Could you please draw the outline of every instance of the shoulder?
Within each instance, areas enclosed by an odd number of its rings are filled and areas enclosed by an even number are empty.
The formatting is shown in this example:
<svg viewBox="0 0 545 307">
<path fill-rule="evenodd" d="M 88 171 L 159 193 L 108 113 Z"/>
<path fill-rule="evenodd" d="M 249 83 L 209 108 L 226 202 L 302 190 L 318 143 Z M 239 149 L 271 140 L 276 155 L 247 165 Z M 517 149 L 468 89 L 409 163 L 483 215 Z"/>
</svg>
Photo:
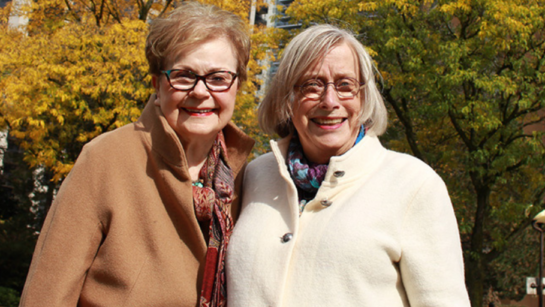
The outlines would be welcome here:
<svg viewBox="0 0 545 307">
<path fill-rule="evenodd" d="M 92 140 L 84 146 L 84 150 L 89 151 L 106 151 L 106 152 L 123 150 L 127 145 L 133 145 L 136 140 L 140 140 L 141 136 L 136 127 L 135 123 L 131 123 L 111 131 L 106 132 L 98 136 Z"/>
<path fill-rule="evenodd" d="M 409 198 L 416 193 L 421 193 L 427 191 L 434 191 L 443 194 L 446 192 L 446 186 L 442 178 L 437 174 L 433 168 L 421 160 L 409 154 L 394 151 L 385 149 L 375 163 L 375 168 L 370 177 L 376 182 L 380 182 L 383 186 L 396 189 L 400 193 L 405 192 Z"/>
<path fill-rule="evenodd" d="M 380 178 L 392 182 L 399 183 L 405 181 L 414 181 L 413 183 L 421 182 L 424 179 L 432 177 L 441 180 L 439 176 L 431 167 L 421 160 L 409 154 L 398 152 L 385 148 L 381 143 L 378 137 L 373 135 L 366 136 L 362 141 L 354 147 L 354 151 L 346 158 L 344 164 L 348 163 L 355 168 L 363 168 L 363 171 L 367 170 L 375 179 Z"/>
<path fill-rule="evenodd" d="M 130 159 L 130 157 L 138 156 L 145 153 L 146 144 L 144 134 L 134 123 L 132 123 L 116 129 L 102 134 L 91 141 L 84 146 L 78 160 L 85 158 L 93 158 L 107 161 L 121 159 Z"/>
<path fill-rule="evenodd" d="M 278 172 L 278 163 L 273 153 L 269 152 L 258 157 L 249 163 L 246 169 L 246 177 L 250 180 L 254 180 L 264 175 L 271 175 Z"/>
<path fill-rule="evenodd" d="M 146 167 L 146 161 L 148 157 L 148 153 L 147 146 L 140 131 L 139 133 L 133 124 L 129 124 L 115 130 L 104 133 L 91 141 L 84 146 L 75 163 L 70 173 L 69 177 L 88 178 L 83 181 L 89 180 L 89 178 L 101 178 L 100 181 L 122 173 L 139 171 Z"/>
<path fill-rule="evenodd" d="M 395 178 L 393 183 L 398 193 L 406 196 L 409 201 L 407 204 L 414 210 L 420 212 L 420 210 L 429 211 L 433 208 L 438 210 L 441 208 L 451 211 L 452 207 L 447 187 L 440 175 L 436 173 L 434 169 L 419 159 L 408 154 L 391 151 L 388 151 L 384 163 L 386 169 L 391 178 Z"/>
<path fill-rule="evenodd" d="M 410 178 L 410 180 L 415 180 L 427 178 L 433 178 L 441 180 L 439 176 L 432 167 L 431 167 L 423 161 L 412 155 L 405 153 L 395 151 L 388 149 L 384 149 L 382 157 L 381 168 L 382 171 L 394 174 L 397 178 L 401 179 L 405 177 Z"/>
<path fill-rule="evenodd" d="M 260 167 L 273 165 L 277 165 L 277 162 L 272 152 L 269 152 L 259 156 L 248 164 L 248 169 L 259 169 Z"/>
<path fill-rule="evenodd" d="M 402 153 L 390 150 L 386 150 L 385 161 L 388 166 L 399 171 L 408 172 L 417 172 L 426 174 L 431 175 L 436 174 L 434 170 L 427 164 L 421 160 L 411 155 L 406 153 Z"/>
</svg>

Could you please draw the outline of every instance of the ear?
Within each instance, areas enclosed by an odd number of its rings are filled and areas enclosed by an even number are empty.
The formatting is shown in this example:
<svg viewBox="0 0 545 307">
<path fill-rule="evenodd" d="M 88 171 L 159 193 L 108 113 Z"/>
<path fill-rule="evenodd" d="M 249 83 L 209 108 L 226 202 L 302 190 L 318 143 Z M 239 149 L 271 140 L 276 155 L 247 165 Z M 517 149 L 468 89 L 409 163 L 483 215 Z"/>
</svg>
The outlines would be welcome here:
<svg viewBox="0 0 545 307">
<path fill-rule="evenodd" d="M 152 75 L 152 85 L 155 89 L 156 98 L 154 102 L 156 106 L 157 105 L 160 105 L 160 79 L 159 81 L 160 76 L 154 75 Z"/>
</svg>

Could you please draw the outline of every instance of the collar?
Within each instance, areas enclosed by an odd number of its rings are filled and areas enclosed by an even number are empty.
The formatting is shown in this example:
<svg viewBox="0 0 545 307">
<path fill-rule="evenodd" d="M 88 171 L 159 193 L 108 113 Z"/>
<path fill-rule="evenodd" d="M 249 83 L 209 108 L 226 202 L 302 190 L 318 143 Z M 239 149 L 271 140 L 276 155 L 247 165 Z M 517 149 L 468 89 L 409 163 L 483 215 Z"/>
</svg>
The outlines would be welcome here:
<svg viewBox="0 0 545 307">
<path fill-rule="evenodd" d="M 152 96 L 146 105 L 139 119 L 136 123 L 136 129 L 146 132 L 150 136 L 146 139 L 151 150 L 160 156 L 168 164 L 179 170 L 184 179 L 189 179 L 188 167 L 183 147 L 176 133 L 168 123 L 159 106 L 154 105 L 154 96 Z M 245 164 L 254 144 L 254 140 L 249 137 L 230 121 L 227 126 L 223 129 L 227 150 L 229 164 L 235 174 L 236 175 Z"/>
<path fill-rule="evenodd" d="M 383 159 L 387 151 L 381 144 L 377 136 L 369 132 L 361 141 L 341 156 L 335 156 L 330 159 L 327 172 L 324 179 L 322 186 L 327 186 L 331 187 L 341 183 L 356 180 L 369 175 L 375 169 L 378 164 L 379 160 Z M 280 172 L 282 177 L 291 179 L 286 165 L 287 153 L 289 145 L 292 135 L 277 141 L 271 140 L 271 149 L 279 165 Z"/>
</svg>

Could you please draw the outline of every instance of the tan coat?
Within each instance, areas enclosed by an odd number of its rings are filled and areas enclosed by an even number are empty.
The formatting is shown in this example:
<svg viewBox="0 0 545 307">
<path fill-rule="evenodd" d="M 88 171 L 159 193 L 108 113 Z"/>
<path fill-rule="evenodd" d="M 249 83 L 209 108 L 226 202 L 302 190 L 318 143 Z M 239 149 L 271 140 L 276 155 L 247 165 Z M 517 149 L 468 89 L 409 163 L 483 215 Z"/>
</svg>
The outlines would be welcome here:
<svg viewBox="0 0 545 307">
<path fill-rule="evenodd" d="M 198 300 L 207 245 L 195 216 L 192 197 L 192 186 L 182 145 L 173 129 L 169 126 L 160 109 L 151 102 L 146 107 L 139 121 L 100 136 L 85 146 L 73 169 L 63 184 L 48 214 L 37 244 L 21 300 L 21 306 L 194 306 Z M 231 123 L 224 130 L 228 151 L 228 158 L 236 179 L 236 196 L 232 208 L 233 217 L 238 217 L 241 184 L 247 157 L 254 142 Z"/>
</svg>

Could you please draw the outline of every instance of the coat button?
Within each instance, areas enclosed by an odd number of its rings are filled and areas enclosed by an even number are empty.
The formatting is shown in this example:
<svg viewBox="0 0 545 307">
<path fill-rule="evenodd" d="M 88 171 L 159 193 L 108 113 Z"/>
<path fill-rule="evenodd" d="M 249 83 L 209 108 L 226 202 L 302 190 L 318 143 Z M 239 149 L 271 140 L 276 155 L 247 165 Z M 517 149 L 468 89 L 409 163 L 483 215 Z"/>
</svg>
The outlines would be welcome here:
<svg viewBox="0 0 545 307">
<path fill-rule="evenodd" d="M 327 207 L 331 206 L 332 204 L 333 203 L 326 198 L 325 198 L 320 201 L 320 202 L 322 206 Z"/>
<path fill-rule="evenodd" d="M 333 175 L 335 176 L 333 177 L 339 178 L 344 176 L 345 175 L 345 171 L 335 171 Z"/>
<path fill-rule="evenodd" d="M 293 238 L 293 234 L 291 233 L 288 233 L 284 234 L 281 238 L 281 242 L 284 243 L 288 242 L 289 241 Z"/>
</svg>

